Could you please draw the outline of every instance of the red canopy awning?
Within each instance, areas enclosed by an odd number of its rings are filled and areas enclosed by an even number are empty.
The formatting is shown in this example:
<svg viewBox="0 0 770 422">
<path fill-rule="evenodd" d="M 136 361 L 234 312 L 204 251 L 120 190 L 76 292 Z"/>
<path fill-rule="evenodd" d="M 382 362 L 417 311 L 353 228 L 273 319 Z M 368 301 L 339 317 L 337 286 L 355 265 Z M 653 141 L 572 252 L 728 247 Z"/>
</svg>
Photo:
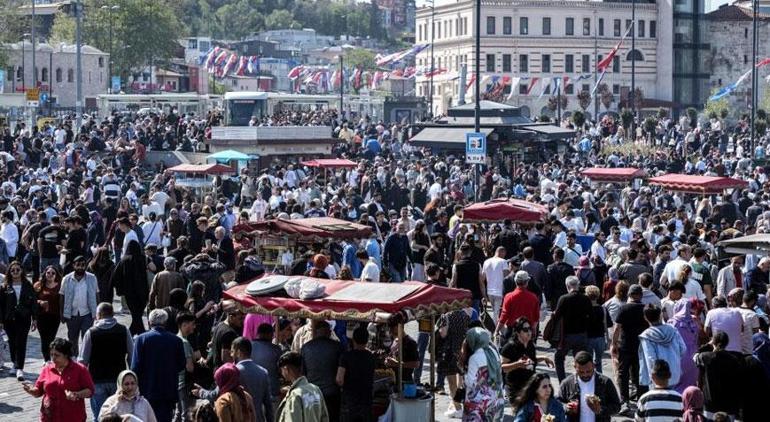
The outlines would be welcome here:
<svg viewBox="0 0 770 422">
<path fill-rule="evenodd" d="M 345 159 L 313 159 L 315 160 L 304 161 L 299 164 L 301 164 L 310 167 L 328 168 L 351 167 L 355 167 L 359 164 L 353 161 Z"/>
<path fill-rule="evenodd" d="M 545 206 L 518 199 L 496 199 L 485 202 L 472 204 L 464 208 L 464 212 L 463 221 L 501 221 L 507 219 L 519 223 L 529 223 L 541 221 L 549 212 Z"/>
<path fill-rule="evenodd" d="M 595 168 L 589 168 L 581 171 L 581 175 L 588 177 L 595 182 L 631 182 L 633 179 L 645 177 L 646 173 L 644 169 L 632 168 L 603 168 L 597 167 Z"/>
<path fill-rule="evenodd" d="M 402 297 L 391 300 L 377 300 L 378 297 L 394 297 L 390 291 L 395 285 L 386 283 L 365 283 L 353 281 L 312 279 L 325 285 L 325 298 L 306 300 L 296 299 L 289 297 L 263 296 L 252 296 L 246 293 L 247 285 L 238 285 L 224 292 L 225 298 L 232 299 L 241 305 L 246 312 L 294 318 L 330 319 L 374 321 L 378 314 L 393 314 L 403 311 L 410 311 L 416 316 L 440 314 L 470 306 L 472 296 L 468 290 L 448 288 L 419 282 L 402 282 L 403 287 L 413 286 L 414 290 Z M 354 300 L 338 300 L 330 299 L 331 295 L 351 287 L 355 289 L 365 288 L 370 294 L 362 295 Z"/>
<path fill-rule="evenodd" d="M 657 185 L 669 190 L 692 193 L 707 194 L 713 194 L 722 193 L 725 189 L 738 188 L 745 188 L 749 183 L 743 180 L 726 177 L 672 174 L 665 174 L 665 175 L 649 179 L 650 185 Z"/>
<path fill-rule="evenodd" d="M 284 234 L 302 236 L 313 236 L 325 238 L 361 238 L 370 236 L 372 230 L 370 226 L 358 224 L 343 220 L 327 217 L 320 218 L 309 218 L 286 220 L 288 219 L 274 219 L 261 222 L 242 224 L 238 225 L 233 228 L 233 232 L 245 231 L 249 232 L 254 231 L 264 231 L 279 234 Z"/>
<path fill-rule="evenodd" d="M 229 166 L 224 165 L 220 164 L 204 164 L 200 165 L 188 164 L 183 164 L 167 169 L 174 172 L 190 173 L 201 174 L 207 174 L 211 175 L 216 174 L 221 174 L 234 173 L 237 171 Z"/>
</svg>

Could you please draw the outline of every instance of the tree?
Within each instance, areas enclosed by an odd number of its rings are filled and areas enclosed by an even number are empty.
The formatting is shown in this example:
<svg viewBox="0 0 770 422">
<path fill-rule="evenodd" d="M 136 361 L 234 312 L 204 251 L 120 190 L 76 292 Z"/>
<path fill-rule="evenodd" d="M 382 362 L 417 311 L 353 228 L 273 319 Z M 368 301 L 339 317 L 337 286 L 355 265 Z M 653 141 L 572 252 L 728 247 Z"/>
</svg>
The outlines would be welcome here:
<svg viewBox="0 0 770 422">
<path fill-rule="evenodd" d="M 253 0 L 238 0 L 232 3 L 223 5 L 214 14 L 214 24 L 212 28 L 214 35 L 218 37 L 232 39 L 240 39 L 265 29 L 267 19 L 278 19 L 272 15 L 266 16 L 253 12 L 261 2 Z M 201 27 L 205 24 L 201 21 L 200 25 Z M 284 10 L 283 13 L 290 13 Z"/>
<path fill-rule="evenodd" d="M 643 91 L 642 91 L 641 87 L 636 87 L 634 91 L 634 102 L 633 104 L 634 110 L 638 110 L 642 108 L 644 97 Z"/>
<path fill-rule="evenodd" d="M 698 110 L 692 107 L 688 107 L 690 108 L 687 108 L 686 113 L 689 119 L 691 128 L 695 128 L 697 126 L 698 116 Z"/>
<path fill-rule="evenodd" d="M 575 111 L 571 116 L 571 120 L 576 129 L 582 130 L 584 126 L 586 120 L 585 115 L 583 112 L 579 111 Z"/>
<path fill-rule="evenodd" d="M 13 4 L 6 4 L 0 16 L 0 43 L 13 43 L 21 41 L 24 32 L 28 31 L 29 25 L 29 19 L 18 15 L 17 5 Z M 8 61 L 8 53 L 4 50 L 0 48 L 0 68 L 5 68 Z"/>
<path fill-rule="evenodd" d="M 376 69 L 375 58 L 375 54 L 370 50 L 362 48 L 356 48 L 354 49 L 346 50 L 344 54 L 344 61 L 345 67 L 351 67 L 353 68 L 358 67 L 362 69 L 371 71 Z"/>
<path fill-rule="evenodd" d="M 651 140 L 655 134 L 658 124 L 658 120 L 651 116 L 645 119 L 643 123 L 643 128 L 644 132 L 648 135 L 648 141 L 652 141 Z"/>
<path fill-rule="evenodd" d="M 659 119 L 664 119 L 668 117 L 668 109 L 667 111 L 664 107 L 660 107 L 658 110 L 657 115 Z"/>
<path fill-rule="evenodd" d="M 604 107 L 608 110 L 610 106 L 615 100 L 614 95 L 606 83 L 601 83 L 598 88 L 600 96 L 600 100 Z"/>
<path fill-rule="evenodd" d="M 760 137 L 764 136 L 768 126 L 768 124 L 767 120 L 763 119 L 757 119 L 755 122 L 755 128 L 756 134 L 759 138 Z"/>
<path fill-rule="evenodd" d="M 624 128 L 627 132 L 629 130 L 633 122 L 634 117 L 633 113 L 630 109 L 624 108 L 623 109 L 620 114 L 621 121 Z"/>
<path fill-rule="evenodd" d="M 729 113 L 729 102 L 727 97 L 723 97 L 717 100 L 708 100 L 704 108 L 704 113 L 710 117 L 708 118 L 716 118 L 727 112 Z M 712 95 L 717 91 L 716 89 L 712 91 Z"/>
<path fill-rule="evenodd" d="M 289 28 L 300 27 L 299 23 L 295 21 L 291 12 L 287 10 L 273 10 L 265 19 L 265 25 L 266 29 L 285 29 Z"/>
<path fill-rule="evenodd" d="M 584 111 L 588 108 L 591 103 L 592 99 L 591 95 L 589 91 L 583 90 L 583 91 L 579 92 L 577 96 L 578 102 L 579 107 Z"/>
</svg>

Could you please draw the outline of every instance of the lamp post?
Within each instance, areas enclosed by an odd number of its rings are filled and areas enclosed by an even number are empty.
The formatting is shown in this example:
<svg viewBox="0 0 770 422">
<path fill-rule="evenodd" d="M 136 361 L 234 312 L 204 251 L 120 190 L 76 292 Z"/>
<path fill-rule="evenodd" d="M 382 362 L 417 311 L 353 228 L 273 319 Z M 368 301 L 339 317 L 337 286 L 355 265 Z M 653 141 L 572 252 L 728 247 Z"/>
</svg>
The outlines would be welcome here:
<svg viewBox="0 0 770 422">
<path fill-rule="evenodd" d="M 107 80 L 108 86 L 108 91 L 112 90 L 111 89 L 112 70 L 113 58 L 113 11 L 116 11 L 120 9 L 120 6 L 116 5 L 110 6 L 105 5 L 100 7 L 103 10 L 107 10 L 109 14 L 109 44 L 108 49 L 109 53 L 108 68 L 108 76 Z"/>
<path fill-rule="evenodd" d="M 637 116 L 635 96 L 635 70 L 636 52 L 635 48 L 636 28 L 636 19 L 635 15 L 636 9 L 635 5 L 637 0 L 632 0 L 632 20 L 631 27 L 632 35 L 631 58 L 631 91 L 629 97 L 631 104 L 631 108 L 633 116 L 631 128 L 632 134 L 632 140 L 635 141 L 636 135 L 636 120 Z"/>
<path fill-rule="evenodd" d="M 433 85 L 434 73 L 434 47 L 435 25 L 435 0 L 431 0 L 431 36 L 430 59 L 430 70 L 429 93 L 430 115 L 432 119 L 434 111 L 433 105 L 434 95 Z"/>
<path fill-rule="evenodd" d="M 77 126 L 76 131 L 78 134 L 82 125 L 82 61 L 81 52 L 82 48 L 82 5 L 81 0 L 76 0 L 75 6 L 76 28 L 76 99 L 75 103 L 76 121 Z"/>
<path fill-rule="evenodd" d="M 481 33 L 480 29 L 481 23 L 481 0 L 475 0 L 475 47 L 474 56 L 475 62 L 474 64 L 476 77 L 475 82 L 475 91 L 474 95 L 475 99 L 474 116 L 474 130 L 476 133 L 480 132 L 480 81 L 481 77 L 480 70 L 480 39 Z M 478 200 L 479 188 L 478 189 L 479 173 L 478 165 L 474 163 L 474 194 L 475 200 Z"/>
<path fill-rule="evenodd" d="M 30 38 L 30 33 L 23 33 L 22 36 L 21 49 L 22 47 L 22 67 L 21 65 L 22 73 L 22 89 L 26 94 L 26 41 L 29 36 Z"/>
<path fill-rule="evenodd" d="M 752 25 L 753 30 L 752 43 L 752 63 L 751 112 L 751 140 L 750 138 L 751 157 L 754 157 L 755 151 L 756 135 L 756 130 L 755 126 L 756 120 L 757 96 L 758 85 L 757 70 L 756 66 L 757 62 L 757 46 L 758 40 L 757 33 L 758 27 L 757 22 L 758 4 L 758 0 L 753 0 L 752 3 L 753 8 Z"/>
<path fill-rule="evenodd" d="M 33 86 L 35 89 L 38 85 L 37 79 L 36 58 L 36 38 L 35 34 L 36 30 L 35 25 L 36 11 L 35 6 L 36 0 L 31 0 L 32 4 L 31 34 L 32 52 L 32 66 Z"/>
</svg>

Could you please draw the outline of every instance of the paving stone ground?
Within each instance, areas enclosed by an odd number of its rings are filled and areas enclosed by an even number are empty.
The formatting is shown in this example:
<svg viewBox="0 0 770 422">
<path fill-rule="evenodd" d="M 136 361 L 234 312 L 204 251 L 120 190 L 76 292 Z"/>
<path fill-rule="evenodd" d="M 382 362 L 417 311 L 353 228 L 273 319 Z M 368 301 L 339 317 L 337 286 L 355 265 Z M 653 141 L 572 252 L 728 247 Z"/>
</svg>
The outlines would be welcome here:
<svg viewBox="0 0 770 422">
<path fill-rule="evenodd" d="M 26 422 L 39 421 L 39 415 L 40 399 L 34 398 L 23 391 L 21 383 L 16 380 L 15 374 L 8 368 L 5 372 L 0 372 L 0 421 Z M 35 382 L 44 362 L 41 354 L 39 333 L 35 331 L 30 334 L 27 347 L 27 354 L 24 371 L 26 379 Z M 456 420 L 445 417 L 443 413 L 448 408 L 450 400 L 448 396 L 437 394 L 436 399 L 436 421 L 445 422 Z M 426 383 L 429 381 L 429 352 L 426 352 L 422 381 Z M 546 355 L 553 359 L 553 351 L 546 348 L 545 343 L 539 342 L 538 347 L 538 355 Z M 609 358 L 605 356 L 603 368 L 605 374 L 614 378 L 614 374 Z M 417 323 L 408 323 L 405 332 L 417 339 Z M 556 375 L 553 369 L 538 366 L 538 371 L 547 371 L 556 385 Z M 119 322 L 127 326 L 130 322 L 130 317 L 120 313 L 117 317 Z M 513 415 L 510 407 L 506 407 L 504 422 L 513 421 Z M 59 328 L 58 336 L 66 338 L 66 327 L 63 323 Z M 89 404 L 85 403 L 89 421 L 93 419 Z M 569 356 L 564 366 L 569 370 L 572 366 L 572 360 Z M 614 417 L 613 422 L 628 421 L 632 419 Z M 115 305 L 116 309 L 120 309 L 120 305 L 117 301 Z M 6 369 L 11 365 L 6 362 Z"/>
</svg>

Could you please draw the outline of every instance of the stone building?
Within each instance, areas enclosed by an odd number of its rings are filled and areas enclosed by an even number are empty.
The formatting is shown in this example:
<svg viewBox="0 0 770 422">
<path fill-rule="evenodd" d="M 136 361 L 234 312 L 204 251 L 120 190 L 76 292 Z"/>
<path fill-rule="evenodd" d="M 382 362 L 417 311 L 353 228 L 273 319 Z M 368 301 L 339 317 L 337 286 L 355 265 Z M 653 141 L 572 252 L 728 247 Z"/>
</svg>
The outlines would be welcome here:
<svg viewBox="0 0 770 422">
<path fill-rule="evenodd" d="M 505 89 L 506 96 L 513 88 L 514 94 L 505 102 L 522 107 L 531 115 L 536 117 L 545 111 L 553 86 L 546 88 L 542 82 L 565 77 L 574 82 L 564 87 L 562 94 L 568 97 L 567 112 L 578 109 L 577 93 L 593 88 L 595 65 L 617 44 L 632 22 L 632 5 L 630 1 L 538 0 L 482 0 L 481 23 L 480 80 L 490 80 L 486 76 L 521 78 L 517 85 Z M 618 110 L 619 101 L 626 99 L 631 86 L 632 56 L 636 56 L 635 83 L 647 100 L 670 105 L 673 99 L 673 0 L 636 0 L 636 34 L 635 51 L 631 51 L 631 34 L 627 38 L 603 80 L 614 94 L 615 100 L 608 109 L 600 104 L 598 112 Z M 446 69 L 445 73 L 435 76 L 433 93 L 434 113 L 445 113 L 448 108 L 456 104 L 460 93 L 458 74 L 461 64 L 468 64 L 467 81 L 471 80 L 474 70 L 475 0 L 454 1 L 436 1 L 434 17 L 429 6 L 418 9 L 416 21 L 416 43 L 434 43 L 434 64 L 436 69 Z M 417 55 L 417 68 L 430 68 L 431 49 L 427 48 Z M 418 96 L 429 96 L 429 78 L 422 76 L 416 79 Z M 472 101 L 474 93 L 472 85 L 466 95 L 466 101 Z M 596 107 L 591 103 L 586 112 L 593 115 Z M 539 78 L 530 91 L 529 86 L 534 78 Z M 435 20 L 435 29 L 431 32 L 431 20 Z"/>
<path fill-rule="evenodd" d="M 29 41 L 0 45 L 7 56 L 7 61 L 1 93 L 21 93 L 37 84 L 41 93 L 46 93 L 54 102 L 56 107 L 76 107 L 76 45 L 61 44 L 54 46 L 40 42 L 36 46 L 35 60 L 36 70 L 32 71 L 32 45 Z M 109 54 L 87 45 L 83 45 L 81 51 L 83 107 L 95 109 L 97 95 L 106 93 L 109 83 L 108 68 Z"/>
<path fill-rule="evenodd" d="M 711 92 L 735 82 L 742 75 L 751 68 L 752 56 L 752 42 L 753 36 L 751 3 L 738 4 L 726 5 L 708 14 L 707 30 L 710 35 L 710 48 L 706 63 L 710 70 L 709 87 Z M 759 12 L 758 17 L 758 45 L 757 56 L 759 60 L 770 56 L 770 46 L 767 41 L 770 37 L 770 14 Z M 751 103 L 751 79 L 749 78 L 727 97 L 732 108 L 737 109 L 748 110 Z M 767 91 L 764 78 L 770 74 L 770 67 L 763 67 L 758 69 L 759 87 L 758 99 L 761 105 L 763 98 Z"/>
</svg>

